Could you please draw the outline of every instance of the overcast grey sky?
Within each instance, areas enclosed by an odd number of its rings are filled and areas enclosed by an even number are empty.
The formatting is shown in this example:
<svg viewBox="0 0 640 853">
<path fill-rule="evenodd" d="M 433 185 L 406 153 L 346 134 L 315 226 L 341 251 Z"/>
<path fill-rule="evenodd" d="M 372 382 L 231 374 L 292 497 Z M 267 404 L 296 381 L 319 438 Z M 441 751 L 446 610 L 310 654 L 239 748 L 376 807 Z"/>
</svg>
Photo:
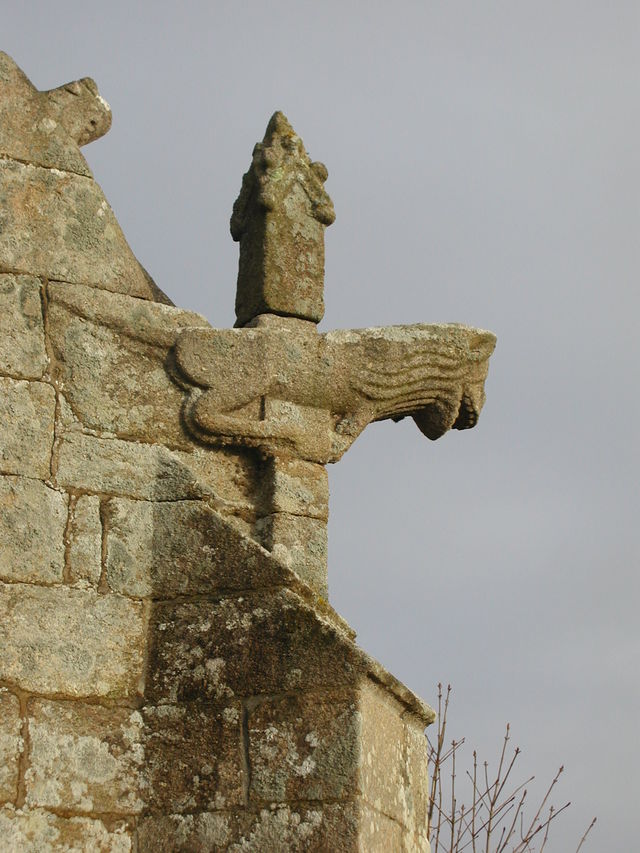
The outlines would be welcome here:
<svg viewBox="0 0 640 853">
<path fill-rule="evenodd" d="M 203 312 L 215 326 L 232 326 L 237 254 L 227 222 L 253 147 L 275 108 L 285 111 L 313 158 L 326 162 L 337 219 L 327 233 L 326 328 L 453 320 L 491 329 L 499 337 L 487 384 L 487 403 L 477 428 L 429 443 L 410 421 L 372 425 L 331 471 L 330 586 L 332 603 L 357 629 L 361 644 L 424 698 L 433 702 L 438 679 L 455 685 L 451 730 L 493 760 L 507 720 L 523 752 L 522 772 L 548 782 L 561 762 L 567 767 L 556 802 L 574 801 L 554 830 L 550 853 L 570 852 L 594 813 L 600 818 L 588 850 L 638 850 L 640 667 L 638 505 L 639 346 L 637 341 L 640 204 L 640 5 L 637 0 L 409 2 L 231 2 L 54 2 L 3 2 L 0 43 L 40 89 L 92 75 L 114 110 L 113 130 L 84 151 L 136 254 L 175 303 Z"/>
</svg>

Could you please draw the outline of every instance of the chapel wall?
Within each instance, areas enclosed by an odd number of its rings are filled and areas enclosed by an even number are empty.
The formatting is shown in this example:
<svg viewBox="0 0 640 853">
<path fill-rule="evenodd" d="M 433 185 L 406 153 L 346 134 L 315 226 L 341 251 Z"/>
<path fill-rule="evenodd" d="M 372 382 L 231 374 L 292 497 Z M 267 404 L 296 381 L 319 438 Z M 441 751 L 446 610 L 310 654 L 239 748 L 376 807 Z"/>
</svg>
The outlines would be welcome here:
<svg viewBox="0 0 640 853">
<path fill-rule="evenodd" d="M 317 621 L 308 589 L 295 592 L 278 562 L 246 534 L 252 469 L 227 452 L 192 449 L 152 400 L 172 400 L 155 377 L 147 343 L 113 341 L 118 333 L 66 308 L 80 291 L 93 308 L 111 303 L 122 324 L 134 309 L 162 318 L 166 341 L 184 311 L 75 285 L 53 285 L 31 276 L 4 274 L 0 278 L 1 321 L 7 334 L 0 336 L 0 382 L 5 415 L 0 422 L 0 633 L 0 714 L 2 758 L 0 826 L 15 850 L 63 848 L 127 851 L 137 842 L 138 850 L 249 849 L 359 849 L 424 849 L 426 783 L 423 720 L 368 677 L 366 663 L 345 644 L 344 625 Z M 127 359 L 140 386 L 140 415 L 107 392 L 123 365 L 115 356 Z M 143 415 L 161 431 L 174 430 L 171 447 L 146 440 Z M 129 438 L 118 437 L 117 403 L 121 402 Z M 153 375 L 146 387 L 136 359 Z M 162 365 L 167 353 L 156 345 L 155 362 Z M 91 411 L 89 424 L 79 418 Z"/>
<path fill-rule="evenodd" d="M 293 460 L 273 476 L 258 452 L 202 444 L 185 429 L 181 383 L 172 350 L 181 331 L 210 326 L 200 315 L 171 306 L 133 256 L 111 210 L 82 157 L 48 124 L 26 123 L 16 96 L 6 97 L 8 81 L 22 80 L 4 54 L 0 54 L 0 836 L 8 851 L 149 851 L 426 850 L 426 743 L 422 733 L 431 711 L 355 645 L 353 632 L 328 605 L 317 570 L 326 558 L 327 482 L 323 467 Z M 318 556 L 308 561 L 304 541 L 315 542 Z M 15 118 L 22 136 L 7 132 Z M 35 126 L 38 138 L 24 142 Z"/>
</svg>

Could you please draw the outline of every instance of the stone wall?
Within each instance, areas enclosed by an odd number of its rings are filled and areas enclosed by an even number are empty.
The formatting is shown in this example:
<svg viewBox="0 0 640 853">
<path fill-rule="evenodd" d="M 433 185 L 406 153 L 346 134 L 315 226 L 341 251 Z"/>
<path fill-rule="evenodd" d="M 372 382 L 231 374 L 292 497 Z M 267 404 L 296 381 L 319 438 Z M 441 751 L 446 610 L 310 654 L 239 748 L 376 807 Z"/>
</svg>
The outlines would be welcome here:
<svg viewBox="0 0 640 853">
<path fill-rule="evenodd" d="M 286 497 L 299 474 L 295 465 L 280 473 L 279 488 L 265 489 L 267 463 L 253 450 L 204 446 L 183 425 L 183 390 L 174 365 L 173 345 L 182 330 L 209 327 L 201 316 L 171 306 L 133 256 L 77 145 L 88 140 L 80 122 L 49 93 L 38 93 L 4 54 L 0 54 L 0 818 L 3 851 L 323 851 L 428 850 L 426 747 L 423 731 L 433 713 L 355 645 L 353 633 L 304 576 L 304 554 L 296 561 L 273 530 L 279 516 L 296 518 L 303 528 L 326 520 L 326 483 L 292 514 Z M 78 81 L 86 108 L 105 132 L 107 108 L 91 81 Z"/>
</svg>

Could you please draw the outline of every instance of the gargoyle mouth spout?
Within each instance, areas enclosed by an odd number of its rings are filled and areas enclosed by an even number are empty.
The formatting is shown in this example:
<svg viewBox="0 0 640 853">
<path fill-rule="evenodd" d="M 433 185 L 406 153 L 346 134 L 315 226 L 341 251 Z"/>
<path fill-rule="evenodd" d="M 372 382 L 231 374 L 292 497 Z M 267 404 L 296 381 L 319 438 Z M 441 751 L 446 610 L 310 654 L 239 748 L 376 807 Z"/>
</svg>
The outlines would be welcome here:
<svg viewBox="0 0 640 853">
<path fill-rule="evenodd" d="M 461 400 L 457 417 L 452 426 L 452 429 L 463 430 L 473 428 L 477 423 L 479 416 L 479 408 L 470 397 L 464 395 Z"/>
<path fill-rule="evenodd" d="M 449 429 L 463 430 L 473 428 L 477 423 L 482 406 L 477 404 L 470 396 L 465 394 L 461 399 L 457 410 L 449 401 L 439 400 L 432 403 L 412 414 L 414 421 L 422 433 L 431 440 L 436 440 L 446 433 Z"/>
</svg>

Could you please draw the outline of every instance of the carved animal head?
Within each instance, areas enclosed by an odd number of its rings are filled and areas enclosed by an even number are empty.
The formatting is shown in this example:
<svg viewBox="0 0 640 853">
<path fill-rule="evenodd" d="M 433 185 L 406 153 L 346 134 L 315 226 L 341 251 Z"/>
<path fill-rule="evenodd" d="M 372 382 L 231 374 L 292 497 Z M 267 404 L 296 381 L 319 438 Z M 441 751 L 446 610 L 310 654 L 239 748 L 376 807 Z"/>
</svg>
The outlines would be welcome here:
<svg viewBox="0 0 640 853">
<path fill-rule="evenodd" d="M 87 77 L 66 84 L 58 88 L 42 93 L 48 100 L 48 110 L 51 119 L 58 121 L 80 147 L 105 135 L 111 127 L 112 117 L 111 110 L 108 104 L 99 94 L 97 85 L 93 79 Z"/>
<path fill-rule="evenodd" d="M 38 91 L 8 54 L 0 52 L 0 154 L 36 165 L 92 176 L 79 148 L 105 134 L 111 126 L 111 111 L 106 101 L 100 97 L 95 81 L 87 77 L 48 91 Z"/>
<path fill-rule="evenodd" d="M 473 428 L 477 422 L 486 398 L 484 385 L 488 370 L 488 360 L 495 347 L 495 336 L 491 333 L 480 330 L 469 330 L 472 336 L 469 342 L 469 349 L 464 362 L 463 380 L 457 387 L 457 392 L 450 388 L 447 392 L 411 415 L 421 432 L 431 440 L 436 440 L 450 429 L 463 430 Z"/>
</svg>

